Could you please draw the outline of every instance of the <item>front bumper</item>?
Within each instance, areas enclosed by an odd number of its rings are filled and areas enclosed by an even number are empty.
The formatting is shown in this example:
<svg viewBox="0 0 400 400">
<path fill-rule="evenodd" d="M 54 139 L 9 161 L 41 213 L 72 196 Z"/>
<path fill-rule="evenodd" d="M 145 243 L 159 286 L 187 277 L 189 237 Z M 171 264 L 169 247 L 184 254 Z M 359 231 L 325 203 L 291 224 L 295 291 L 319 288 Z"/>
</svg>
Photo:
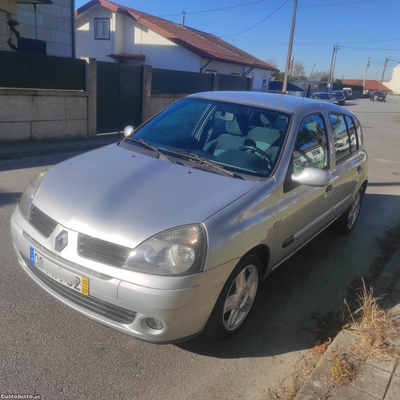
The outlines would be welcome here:
<svg viewBox="0 0 400 400">
<path fill-rule="evenodd" d="M 195 275 L 184 277 L 162 277 L 123 271 L 126 280 L 121 279 L 121 268 L 99 265 L 98 269 L 93 261 L 82 259 L 77 256 L 62 257 L 63 252 L 58 256 L 49 245 L 60 232 L 68 229 L 59 225 L 48 240 L 41 236 L 22 216 L 17 207 L 11 219 L 11 229 L 14 247 L 20 264 L 27 274 L 40 286 L 53 296 L 75 310 L 98 322 L 146 341 L 160 343 L 171 342 L 195 335 L 203 330 L 223 286 L 238 261 L 233 260 L 223 265 Z M 80 275 L 89 279 L 89 296 L 84 296 L 52 279 L 52 275 L 68 276 L 68 274 Z M 42 270 L 30 263 L 30 248 L 42 257 Z M 147 318 L 155 318 L 162 322 L 163 327 L 160 331 L 150 328 L 146 322 Z M 73 247 L 74 232 L 70 231 L 71 242 L 68 246 Z M 66 255 L 73 254 L 70 248 Z"/>
</svg>

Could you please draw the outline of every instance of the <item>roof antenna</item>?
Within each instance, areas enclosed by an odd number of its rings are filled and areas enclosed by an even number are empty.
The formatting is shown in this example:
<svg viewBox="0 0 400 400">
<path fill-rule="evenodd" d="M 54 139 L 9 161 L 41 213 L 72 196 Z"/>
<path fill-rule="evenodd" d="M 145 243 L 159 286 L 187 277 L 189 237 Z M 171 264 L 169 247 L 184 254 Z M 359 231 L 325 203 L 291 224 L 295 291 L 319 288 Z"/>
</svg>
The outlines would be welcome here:
<svg viewBox="0 0 400 400">
<path fill-rule="evenodd" d="M 184 11 L 182 11 L 182 21 L 181 26 L 184 27 L 185 25 L 185 16 L 186 12 Z"/>
</svg>

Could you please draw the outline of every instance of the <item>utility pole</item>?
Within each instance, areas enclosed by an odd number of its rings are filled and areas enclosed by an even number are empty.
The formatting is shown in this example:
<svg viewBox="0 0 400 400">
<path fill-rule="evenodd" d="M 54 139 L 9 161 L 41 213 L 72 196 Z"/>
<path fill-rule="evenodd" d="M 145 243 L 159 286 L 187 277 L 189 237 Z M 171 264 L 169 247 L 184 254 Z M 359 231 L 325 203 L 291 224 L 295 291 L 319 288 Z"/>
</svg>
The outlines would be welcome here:
<svg viewBox="0 0 400 400">
<path fill-rule="evenodd" d="M 290 68 L 289 76 L 292 76 L 294 63 L 294 57 L 291 57 L 291 61 Z"/>
<path fill-rule="evenodd" d="M 328 88 L 330 88 L 332 79 L 332 73 L 333 65 L 336 49 L 336 45 L 334 45 L 331 61 L 330 71 L 329 73 L 328 84 Z"/>
<path fill-rule="evenodd" d="M 332 57 L 331 62 L 331 66 L 329 75 L 328 88 L 331 89 L 332 84 L 334 79 L 334 71 L 336 62 L 337 52 L 339 49 L 339 45 L 335 45 L 333 49 Z M 332 90 L 328 90 L 330 91 Z"/>
<path fill-rule="evenodd" d="M 380 92 L 382 89 L 382 85 L 384 78 L 386 67 L 388 60 L 389 57 L 388 56 L 385 60 L 383 71 L 382 76 L 380 83 L 380 90 L 379 88 Z"/>
<path fill-rule="evenodd" d="M 309 76 L 309 80 L 310 79 L 312 75 L 316 65 L 316 64 L 315 62 L 311 72 Z"/>
<path fill-rule="evenodd" d="M 364 79 L 363 84 L 363 89 L 365 86 L 367 75 L 368 70 L 370 63 L 370 58 L 372 57 L 368 57 L 368 59 L 366 67 Z"/>
<path fill-rule="evenodd" d="M 292 21 L 290 37 L 288 51 L 285 69 L 285 73 L 284 78 L 282 90 L 284 92 L 286 92 L 287 88 L 288 77 L 289 73 L 291 56 L 292 52 L 293 40 L 295 24 L 296 17 L 297 5 L 298 0 L 294 0 L 294 8 Z"/>
<path fill-rule="evenodd" d="M 339 46 L 337 45 L 336 44 L 336 49 L 335 56 L 333 64 L 332 73 L 332 84 L 334 80 L 334 72 L 336 63 L 337 55 L 337 51 L 339 50 Z"/>
</svg>

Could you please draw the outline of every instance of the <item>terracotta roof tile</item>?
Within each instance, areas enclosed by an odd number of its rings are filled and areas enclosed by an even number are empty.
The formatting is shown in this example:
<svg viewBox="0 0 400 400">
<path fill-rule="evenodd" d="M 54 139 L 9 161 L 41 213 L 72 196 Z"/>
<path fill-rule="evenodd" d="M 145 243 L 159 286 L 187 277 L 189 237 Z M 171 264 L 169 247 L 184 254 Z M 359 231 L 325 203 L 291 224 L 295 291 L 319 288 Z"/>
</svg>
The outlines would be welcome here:
<svg viewBox="0 0 400 400">
<path fill-rule="evenodd" d="M 131 8 L 106 0 L 93 0 L 76 10 L 76 15 L 80 14 L 96 4 L 100 4 L 114 12 L 120 13 L 131 17 L 141 24 L 154 31 L 169 40 L 205 58 L 228 62 L 258 68 L 276 71 L 277 69 L 263 61 L 228 43 L 215 35 L 200 31 L 186 26 L 182 27 L 181 25 Z"/>
<path fill-rule="evenodd" d="M 364 88 L 366 90 L 380 90 L 380 81 L 374 80 L 366 80 L 366 82 Z M 343 85 L 358 85 L 362 86 L 363 84 L 363 79 L 342 79 L 341 81 Z M 383 83 L 382 86 L 382 90 L 385 91 L 390 91 L 389 87 L 388 89 Z"/>
</svg>

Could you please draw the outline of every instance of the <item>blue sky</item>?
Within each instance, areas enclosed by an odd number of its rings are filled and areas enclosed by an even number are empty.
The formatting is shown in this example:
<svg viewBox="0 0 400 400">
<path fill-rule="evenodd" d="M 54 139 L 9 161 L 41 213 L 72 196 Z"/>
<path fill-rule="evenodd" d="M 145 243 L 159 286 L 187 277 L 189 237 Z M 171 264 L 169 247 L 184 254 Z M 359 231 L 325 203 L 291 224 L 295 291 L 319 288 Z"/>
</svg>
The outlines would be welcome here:
<svg viewBox="0 0 400 400">
<path fill-rule="evenodd" d="M 400 0 L 298 0 L 298 7 L 293 50 L 292 54 L 296 61 L 302 61 L 306 66 L 306 73 L 309 74 L 316 62 L 315 70 L 329 70 L 334 43 L 342 46 L 338 53 L 334 78 L 363 78 L 368 56 L 372 57 L 367 79 L 381 79 L 385 56 L 400 62 Z M 270 59 L 276 60 L 279 69 L 284 70 L 293 11 L 293 0 L 271 0 L 139 0 L 114 0 L 114 2 L 180 23 L 181 19 L 180 13 L 186 10 L 186 25 L 201 30 L 217 35 L 236 46 L 263 60 Z M 238 5 L 254 2 L 251 4 L 227 10 L 190 14 L 190 12 L 207 10 Z M 278 11 L 264 22 L 244 33 L 238 33 L 261 21 L 282 5 Z M 389 62 L 385 74 L 385 79 L 390 79 L 395 62 Z M 77 9 L 88 1 L 82 0 L 75 0 Z"/>
</svg>

